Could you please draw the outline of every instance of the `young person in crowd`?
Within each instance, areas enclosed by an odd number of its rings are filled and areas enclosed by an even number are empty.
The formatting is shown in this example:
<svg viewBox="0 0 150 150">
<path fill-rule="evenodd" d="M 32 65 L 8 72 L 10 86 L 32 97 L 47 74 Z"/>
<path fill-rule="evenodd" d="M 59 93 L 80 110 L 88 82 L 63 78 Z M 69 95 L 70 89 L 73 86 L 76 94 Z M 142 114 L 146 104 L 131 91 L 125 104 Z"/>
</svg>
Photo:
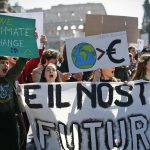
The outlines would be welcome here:
<svg viewBox="0 0 150 150">
<path fill-rule="evenodd" d="M 57 71 L 57 66 L 55 64 L 51 63 L 50 63 L 46 65 L 43 69 L 41 76 L 40 82 L 61 82 L 61 81 L 58 70 Z"/>
<path fill-rule="evenodd" d="M 139 58 L 136 71 L 134 75 L 133 76 L 132 80 L 138 80 L 142 79 L 148 81 L 150 81 L 150 53 L 144 53 L 146 54 L 142 54 Z"/>
<path fill-rule="evenodd" d="M 41 78 L 42 71 L 44 67 L 45 66 L 50 63 L 55 64 L 56 64 L 58 60 L 59 54 L 56 50 L 55 50 L 50 49 L 46 50 L 43 52 L 39 66 L 35 68 L 32 72 L 32 81 L 35 82 L 40 82 L 40 78 Z"/>
<path fill-rule="evenodd" d="M 129 81 L 133 75 L 135 71 L 136 67 L 136 64 L 134 64 L 133 55 L 130 53 L 129 52 L 130 64 L 127 66 L 125 66 L 115 67 L 115 77 L 121 79 L 122 82 L 127 81 Z"/>
<path fill-rule="evenodd" d="M 19 58 L 19 59 L 14 66 L 10 69 L 9 68 L 9 63 L 8 58 L 4 56 L 0 56 L 0 149 L 3 150 L 20 150 L 20 145 L 19 134 L 17 118 L 16 116 L 20 117 L 21 114 L 18 106 L 16 93 L 15 88 L 15 81 L 16 81 L 18 76 L 21 72 L 26 62 L 26 59 L 24 58 Z M 23 136 L 25 132 L 24 128 L 23 131 L 20 136 Z M 22 124 L 23 126 L 21 127 L 26 127 Z"/>
</svg>

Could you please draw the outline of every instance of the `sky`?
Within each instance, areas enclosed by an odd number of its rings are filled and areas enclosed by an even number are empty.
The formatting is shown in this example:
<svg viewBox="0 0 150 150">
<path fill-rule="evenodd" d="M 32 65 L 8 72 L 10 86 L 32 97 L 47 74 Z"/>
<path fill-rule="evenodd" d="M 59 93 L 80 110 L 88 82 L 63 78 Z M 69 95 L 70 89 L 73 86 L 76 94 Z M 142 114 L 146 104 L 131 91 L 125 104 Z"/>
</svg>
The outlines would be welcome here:
<svg viewBox="0 0 150 150">
<path fill-rule="evenodd" d="M 12 6 L 13 5 L 17 2 L 25 9 L 40 8 L 42 7 L 44 9 L 49 9 L 52 7 L 50 6 L 55 6 L 61 4 L 67 5 L 68 4 L 75 4 L 80 3 L 78 4 L 87 3 L 102 3 L 104 6 L 108 15 L 126 16 L 134 17 L 138 17 L 138 21 L 139 23 L 138 25 L 140 29 L 142 27 L 142 23 L 144 12 L 143 6 L 142 6 L 145 0 L 9 0 L 9 2 Z"/>
</svg>

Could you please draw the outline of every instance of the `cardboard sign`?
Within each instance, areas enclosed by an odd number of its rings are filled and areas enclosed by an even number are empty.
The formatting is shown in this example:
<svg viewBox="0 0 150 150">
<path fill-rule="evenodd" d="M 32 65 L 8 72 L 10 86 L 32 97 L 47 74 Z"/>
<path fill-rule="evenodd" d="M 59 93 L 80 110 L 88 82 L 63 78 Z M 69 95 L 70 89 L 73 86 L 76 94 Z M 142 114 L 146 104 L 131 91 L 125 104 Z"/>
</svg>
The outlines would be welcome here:
<svg viewBox="0 0 150 150">
<path fill-rule="evenodd" d="M 88 71 L 95 70 L 99 68 L 107 68 L 120 66 L 124 65 L 128 65 L 130 61 L 129 60 L 129 56 L 126 32 L 118 32 L 114 33 L 106 34 L 91 36 L 83 38 L 75 38 L 66 40 L 67 57 L 68 61 L 69 71 L 70 73 L 74 73 Z"/>
<path fill-rule="evenodd" d="M 37 150 L 71 150 L 69 149 L 78 150 L 118 150 L 122 149 L 131 150 L 141 150 L 150 149 L 150 82 L 136 81 L 128 84 L 120 83 L 85 83 L 66 83 L 48 84 L 44 83 L 40 84 L 30 84 L 22 85 L 22 91 L 21 95 L 23 99 L 26 111 L 27 112 L 32 129 Z"/>
<path fill-rule="evenodd" d="M 127 32 L 127 37 L 128 43 L 136 43 L 138 38 L 139 38 L 138 22 L 138 18 L 134 17 L 117 16 L 103 15 L 97 15 L 89 14 L 91 15 L 86 15 L 85 30 L 85 35 L 87 36 L 92 35 L 96 35 L 100 34 L 116 32 L 125 31 Z"/>
<path fill-rule="evenodd" d="M 39 38 L 37 40 L 38 47 L 40 48 L 40 38 L 42 34 L 43 36 L 43 12 L 31 12 L 33 13 L 29 12 L 27 13 L 0 13 L 0 14 L 9 16 L 13 16 L 23 18 L 35 19 L 36 20 L 35 24 L 36 30 L 38 33 Z"/>
<path fill-rule="evenodd" d="M 35 20 L 33 19 L 20 18 L 16 17 L 0 15 L 0 55 L 5 56 L 14 56 L 27 58 L 31 58 L 38 57 L 38 53 L 36 40 L 34 35 L 35 29 Z"/>
</svg>

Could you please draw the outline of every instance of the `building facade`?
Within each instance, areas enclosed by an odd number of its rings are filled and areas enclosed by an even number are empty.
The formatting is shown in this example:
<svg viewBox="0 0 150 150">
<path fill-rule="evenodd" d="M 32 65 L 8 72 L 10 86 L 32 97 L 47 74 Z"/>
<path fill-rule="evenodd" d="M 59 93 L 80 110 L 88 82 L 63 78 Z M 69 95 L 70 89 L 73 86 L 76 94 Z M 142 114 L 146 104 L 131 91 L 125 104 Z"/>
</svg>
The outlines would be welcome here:
<svg viewBox="0 0 150 150">
<path fill-rule="evenodd" d="M 68 38 L 77 37 L 81 37 L 85 35 L 84 32 L 84 26 L 86 14 L 98 14 L 105 15 L 107 14 L 103 4 L 99 3 L 89 3 L 85 4 L 81 4 L 65 5 L 52 6 L 51 9 L 44 10 L 41 8 L 37 8 L 29 10 L 26 10 L 26 12 L 44 12 L 44 31 L 47 37 L 48 41 L 48 47 L 50 47 L 56 49 L 60 46 L 61 42 Z"/>
</svg>

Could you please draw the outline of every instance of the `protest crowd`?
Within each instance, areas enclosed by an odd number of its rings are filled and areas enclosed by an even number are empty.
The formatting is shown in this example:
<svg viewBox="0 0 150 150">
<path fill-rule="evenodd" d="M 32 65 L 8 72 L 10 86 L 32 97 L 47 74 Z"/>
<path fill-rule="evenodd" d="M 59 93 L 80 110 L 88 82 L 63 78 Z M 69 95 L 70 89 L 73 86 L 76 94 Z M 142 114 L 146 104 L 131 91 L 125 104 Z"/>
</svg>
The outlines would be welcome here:
<svg viewBox="0 0 150 150">
<path fill-rule="evenodd" d="M 122 66 L 106 68 L 99 68 L 96 70 L 74 73 L 70 73 L 68 65 L 70 63 L 67 57 L 67 51 L 65 44 L 62 53 L 61 51 L 46 48 L 46 44 L 47 40 L 45 35 L 40 36 L 40 41 L 42 48 L 38 50 L 39 54 L 39 58 L 24 58 L 13 56 L 0 56 L 0 150 L 25 150 L 27 141 L 27 134 L 29 130 L 30 124 L 26 112 L 21 112 L 17 99 L 20 88 L 19 84 L 24 84 L 44 82 L 52 83 L 57 82 L 110 82 L 123 82 L 127 85 L 129 81 L 139 80 L 150 81 L 150 47 L 145 47 L 141 52 L 137 52 L 134 46 L 128 46 L 128 52 L 130 60 L 130 64 L 127 66 Z M 36 33 L 36 39 L 38 37 Z M 33 140 L 31 142 L 35 143 Z"/>
</svg>

